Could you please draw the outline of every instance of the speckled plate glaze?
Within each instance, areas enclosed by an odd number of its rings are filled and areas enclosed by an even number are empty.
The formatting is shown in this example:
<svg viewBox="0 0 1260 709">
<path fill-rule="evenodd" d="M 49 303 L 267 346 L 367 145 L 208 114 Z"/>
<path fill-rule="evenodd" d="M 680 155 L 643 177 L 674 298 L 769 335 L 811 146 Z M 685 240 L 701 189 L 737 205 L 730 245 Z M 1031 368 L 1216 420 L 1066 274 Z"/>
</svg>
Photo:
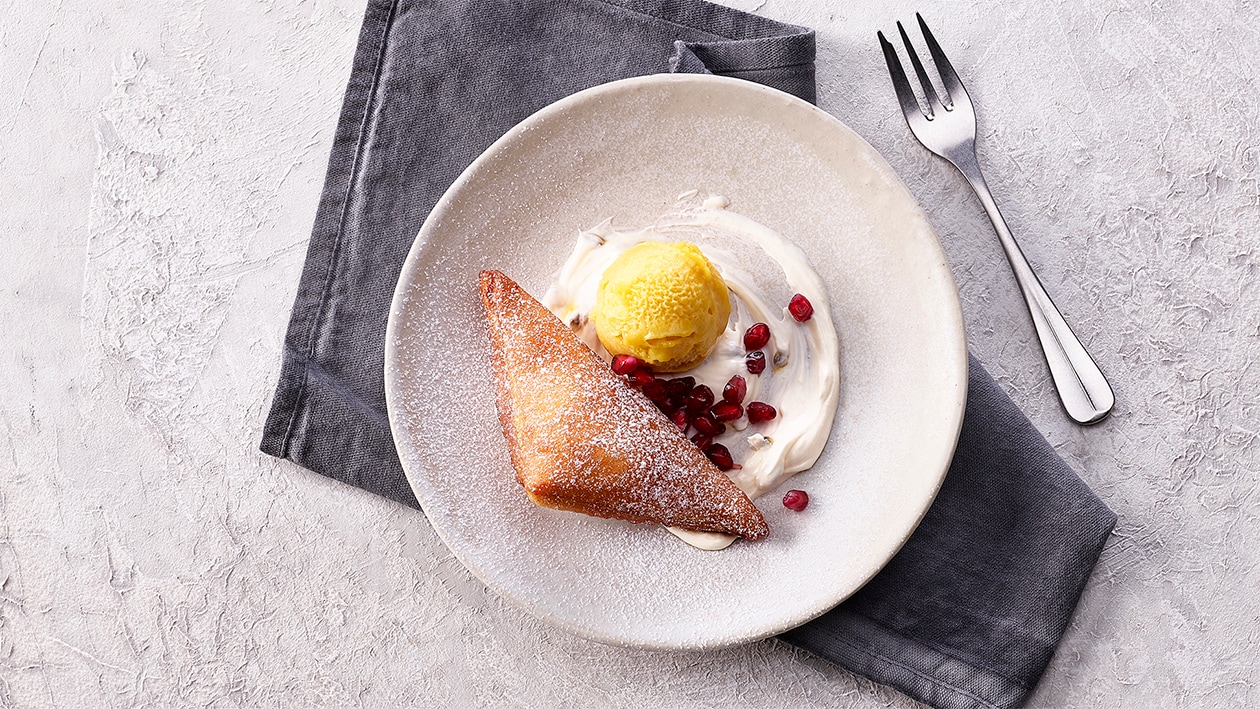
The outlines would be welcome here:
<svg viewBox="0 0 1260 709">
<path fill-rule="evenodd" d="M 459 560 L 489 587 L 537 616 L 583 636 L 604 642 L 656 649 L 710 648 L 747 642 L 788 630 L 827 611 L 857 590 L 897 552 L 929 507 L 947 470 L 961 425 L 966 391 L 966 352 L 960 306 L 950 270 L 926 217 L 885 161 L 853 131 L 811 104 L 751 82 L 709 76 L 659 75 L 601 85 L 553 104 L 521 123 L 481 155 L 445 194 L 424 224 L 401 273 L 389 320 L 385 377 L 391 425 L 409 482 L 434 528 Z M 610 217 L 623 228 L 647 225 L 692 188 L 730 198 L 731 207 L 799 243 L 827 283 L 841 347 L 841 400 L 829 444 L 815 466 L 757 501 L 772 530 L 768 539 L 707 553 L 685 545 L 661 527 L 594 518 L 535 507 L 517 484 L 497 417 L 476 279 L 480 269 L 499 268 L 539 298 L 573 246 L 577 231 Z M 779 500 L 789 486 L 808 490 L 812 504 L 801 514 L 784 509 Z"/>
</svg>

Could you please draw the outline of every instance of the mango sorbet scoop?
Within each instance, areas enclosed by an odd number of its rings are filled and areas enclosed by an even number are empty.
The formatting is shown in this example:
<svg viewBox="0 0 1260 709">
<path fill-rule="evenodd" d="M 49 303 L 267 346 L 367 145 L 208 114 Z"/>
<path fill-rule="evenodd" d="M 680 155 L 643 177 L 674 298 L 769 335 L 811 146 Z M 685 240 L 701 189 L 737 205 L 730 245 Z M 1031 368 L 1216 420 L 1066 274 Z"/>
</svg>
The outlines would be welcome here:
<svg viewBox="0 0 1260 709">
<path fill-rule="evenodd" d="M 657 372 L 676 372 L 694 367 L 706 358 L 727 325 L 730 314 L 730 303 L 726 284 L 714 266 L 694 244 L 683 242 L 645 242 L 628 249 L 607 268 L 600 282 L 592 317 L 599 340 L 612 355 L 628 354 L 638 358 Z"/>
</svg>

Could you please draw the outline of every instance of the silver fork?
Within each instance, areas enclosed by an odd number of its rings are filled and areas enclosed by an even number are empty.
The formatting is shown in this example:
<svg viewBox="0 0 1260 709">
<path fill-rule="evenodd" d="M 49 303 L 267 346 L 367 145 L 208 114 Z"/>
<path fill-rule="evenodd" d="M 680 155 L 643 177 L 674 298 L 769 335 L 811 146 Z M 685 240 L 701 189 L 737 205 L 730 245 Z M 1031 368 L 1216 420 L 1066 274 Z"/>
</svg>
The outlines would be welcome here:
<svg viewBox="0 0 1260 709">
<path fill-rule="evenodd" d="M 1048 363 L 1052 378 L 1068 415 L 1079 424 L 1096 424 L 1109 414 L 1114 404 L 1114 394 L 1101 371 L 1072 331 L 1040 283 L 1008 228 L 985 181 L 975 154 L 976 118 L 971 100 L 961 81 L 920 15 L 915 15 L 945 90 L 944 101 L 938 96 L 901 23 L 897 26 L 927 102 L 927 112 L 923 111 L 906 76 L 896 51 L 881 32 L 877 33 L 903 113 L 914 136 L 932 152 L 953 164 L 964 176 L 976 193 L 992 222 L 1025 299 Z"/>
</svg>

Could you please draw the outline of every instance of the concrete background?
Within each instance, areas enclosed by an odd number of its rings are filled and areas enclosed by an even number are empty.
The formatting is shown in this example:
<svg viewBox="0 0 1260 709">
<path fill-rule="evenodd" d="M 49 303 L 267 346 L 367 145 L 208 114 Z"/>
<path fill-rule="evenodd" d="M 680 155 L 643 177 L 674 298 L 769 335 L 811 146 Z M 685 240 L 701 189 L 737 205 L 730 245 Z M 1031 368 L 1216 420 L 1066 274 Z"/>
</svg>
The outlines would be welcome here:
<svg viewBox="0 0 1260 709">
<path fill-rule="evenodd" d="M 146 3 L 0 0 L 0 437 L 0 706 L 256 705 L 737 706 L 917 706 L 905 697 L 774 641 L 704 654 L 627 651 L 580 640 L 525 616 L 487 591 L 456 563 L 418 514 L 256 452 L 363 7 L 363 0 L 255 0 Z M 1032 707 L 1260 706 L 1259 484 L 1260 306 L 1256 301 L 1260 144 L 1260 8 L 1251 3 L 994 0 L 832 2 L 739 0 L 732 5 L 818 28 L 820 104 L 871 141 L 895 166 L 936 224 L 960 285 L 972 348 L 1062 454 L 1121 518 Z M 873 34 L 918 10 L 932 23 L 980 108 L 982 160 L 999 203 L 1046 285 L 1117 388 L 1117 411 L 1098 428 L 1078 429 L 1061 413 L 1017 291 L 982 210 L 955 172 L 914 143 L 897 110 Z"/>
</svg>

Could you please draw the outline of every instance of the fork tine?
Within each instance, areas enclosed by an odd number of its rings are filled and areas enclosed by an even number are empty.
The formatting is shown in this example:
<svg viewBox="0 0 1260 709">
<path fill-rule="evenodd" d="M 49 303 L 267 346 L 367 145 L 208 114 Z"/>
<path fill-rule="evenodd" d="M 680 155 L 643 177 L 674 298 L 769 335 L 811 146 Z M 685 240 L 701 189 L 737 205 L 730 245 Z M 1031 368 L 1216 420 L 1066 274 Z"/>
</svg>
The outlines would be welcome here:
<svg viewBox="0 0 1260 709">
<path fill-rule="evenodd" d="M 912 122 L 914 115 L 926 118 L 910 85 L 901 63 L 893 47 L 881 32 L 877 33 L 895 91 L 904 114 L 908 122 Z"/>
<path fill-rule="evenodd" d="M 916 13 L 917 20 L 931 55 L 934 61 L 946 92 L 947 107 L 952 108 L 954 101 L 970 104 L 970 100 L 965 88 L 951 64 L 920 14 Z"/>
<path fill-rule="evenodd" d="M 923 89 L 928 109 L 927 114 L 929 118 L 933 117 L 936 110 L 944 108 L 936 94 L 935 89 L 922 64 L 901 23 L 897 22 L 897 27 L 913 67 Z"/>
</svg>

